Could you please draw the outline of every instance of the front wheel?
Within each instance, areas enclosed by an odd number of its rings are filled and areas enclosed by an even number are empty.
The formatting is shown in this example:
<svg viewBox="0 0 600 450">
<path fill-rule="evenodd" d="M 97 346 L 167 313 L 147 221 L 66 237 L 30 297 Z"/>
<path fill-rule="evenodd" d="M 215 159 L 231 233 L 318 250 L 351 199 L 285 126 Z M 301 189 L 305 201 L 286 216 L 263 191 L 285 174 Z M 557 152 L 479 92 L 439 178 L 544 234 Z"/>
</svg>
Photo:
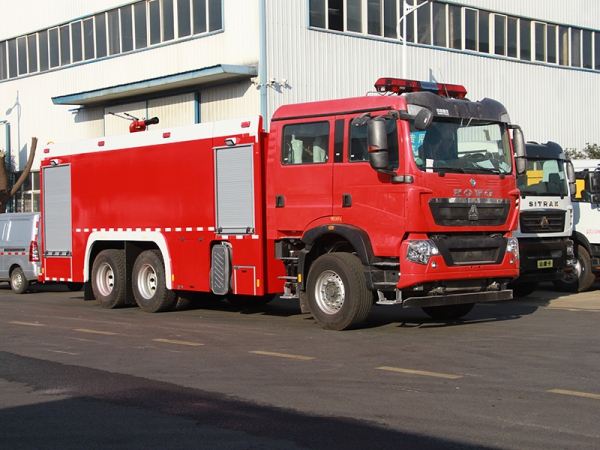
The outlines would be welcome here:
<svg viewBox="0 0 600 450">
<path fill-rule="evenodd" d="M 28 289 L 30 284 L 29 280 L 26 279 L 24 273 L 20 267 L 16 267 L 11 273 L 10 280 L 10 286 L 13 291 L 17 294 L 21 294 L 25 293 Z"/>
<path fill-rule="evenodd" d="M 589 253 L 583 246 L 579 245 L 577 248 L 577 263 L 570 273 L 563 280 L 554 280 L 553 283 L 557 289 L 563 292 L 583 292 L 589 289 L 595 281 L 595 276 L 591 269 L 591 258 Z"/>
<path fill-rule="evenodd" d="M 124 306 L 126 302 L 126 268 L 124 251 L 116 249 L 108 249 L 100 252 L 94 261 L 92 269 L 92 288 L 95 298 L 103 308 L 111 309 Z"/>
<path fill-rule="evenodd" d="M 364 322 L 370 311 L 373 297 L 371 292 L 367 289 L 363 265 L 357 256 L 346 253 L 329 253 L 318 258 L 311 267 L 308 274 L 307 287 L 308 305 L 311 313 L 317 322 L 325 329 L 340 331 Z"/>
<path fill-rule="evenodd" d="M 438 306 L 422 307 L 423 312 L 435 319 L 444 320 L 451 320 L 460 318 L 468 314 L 472 310 L 475 305 L 474 303 L 469 303 L 465 304 L 448 305 Z"/>
<path fill-rule="evenodd" d="M 166 311 L 171 308 L 176 300 L 176 294 L 171 290 L 167 289 L 164 263 L 161 255 L 158 250 L 148 250 L 141 253 L 137 258 L 133 267 L 132 285 L 134 297 L 138 305 L 143 311 L 152 313 Z"/>
</svg>

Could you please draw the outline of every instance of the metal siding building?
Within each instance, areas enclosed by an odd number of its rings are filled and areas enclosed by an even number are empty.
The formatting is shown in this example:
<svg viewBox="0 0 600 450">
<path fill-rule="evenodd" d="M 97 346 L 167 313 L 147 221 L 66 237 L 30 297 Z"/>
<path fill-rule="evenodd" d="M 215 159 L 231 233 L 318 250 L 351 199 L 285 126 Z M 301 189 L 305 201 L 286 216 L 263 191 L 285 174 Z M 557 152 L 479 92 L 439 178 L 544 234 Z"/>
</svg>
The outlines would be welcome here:
<svg viewBox="0 0 600 450">
<path fill-rule="evenodd" d="M 45 142 L 68 141 L 127 132 L 129 123 L 122 118 L 125 113 L 138 117 L 160 117 L 159 128 L 259 114 L 267 119 L 281 104 L 365 95 L 379 77 L 400 77 L 465 85 L 470 99 L 494 98 L 506 105 L 513 122 L 521 125 L 528 140 L 556 141 L 566 148 L 582 149 L 587 143 L 600 143 L 600 10 L 600 1 L 584 0 L 553 0 L 537 1 L 507 0 L 407 1 L 407 5 L 424 5 L 402 19 L 403 0 L 99 0 L 94 2 L 33 0 L 27 9 L 17 0 L 6 0 L 0 22 L 0 149 L 10 149 L 15 172 L 25 166 L 32 135 L 39 138 L 36 168 Z M 511 24 L 518 24 L 514 37 L 520 53 L 510 56 Z M 405 46 L 401 40 L 404 21 L 411 34 Z M 505 38 L 506 48 L 493 47 Z M 544 49 L 537 44 L 541 35 Z"/>
</svg>

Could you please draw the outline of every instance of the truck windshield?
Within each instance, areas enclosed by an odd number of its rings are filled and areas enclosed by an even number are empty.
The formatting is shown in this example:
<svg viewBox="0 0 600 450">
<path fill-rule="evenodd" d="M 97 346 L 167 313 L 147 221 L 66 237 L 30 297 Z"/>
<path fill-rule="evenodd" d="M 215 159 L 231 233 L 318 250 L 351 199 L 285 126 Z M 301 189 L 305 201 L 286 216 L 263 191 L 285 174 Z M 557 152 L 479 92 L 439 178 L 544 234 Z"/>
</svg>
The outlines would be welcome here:
<svg viewBox="0 0 600 450">
<path fill-rule="evenodd" d="M 426 131 L 417 131 L 411 121 L 411 140 L 413 157 L 418 168 L 423 171 L 444 172 L 454 171 L 464 173 L 486 173 L 507 174 L 512 172 L 512 158 L 507 128 L 501 124 L 465 119 L 461 121 L 434 121 Z"/>
<path fill-rule="evenodd" d="M 536 159 L 528 158 L 526 174 L 518 175 L 517 184 L 522 196 L 529 195 L 542 196 L 568 196 L 568 184 L 566 179 L 564 163 L 562 160 L 546 159 Z"/>
</svg>

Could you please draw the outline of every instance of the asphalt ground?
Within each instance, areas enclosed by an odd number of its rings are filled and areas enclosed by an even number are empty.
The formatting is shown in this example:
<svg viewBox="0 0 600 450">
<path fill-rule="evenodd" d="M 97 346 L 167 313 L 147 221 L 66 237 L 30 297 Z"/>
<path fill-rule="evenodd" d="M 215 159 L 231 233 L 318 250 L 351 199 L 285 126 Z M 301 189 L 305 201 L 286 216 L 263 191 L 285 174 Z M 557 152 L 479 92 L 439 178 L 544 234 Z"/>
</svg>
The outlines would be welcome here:
<svg viewBox="0 0 600 450">
<path fill-rule="evenodd" d="M 591 291 L 578 294 L 558 293 L 547 283 L 527 298 L 476 306 L 462 321 L 435 321 L 418 310 L 376 305 L 362 328 L 340 332 L 323 331 L 310 316 L 300 314 L 298 306 L 281 299 L 260 307 L 236 309 L 226 302 L 190 310 L 148 315 L 137 308 L 106 310 L 61 286 L 41 285 L 19 297 L 4 285 L 0 285 L 0 449 L 76 449 L 80 448 L 151 449 L 249 449 L 480 448 L 485 449 L 544 448 L 600 448 L 600 381 L 597 376 L 600 365 L 600 287 L 597 282 Z"/>
</svg>

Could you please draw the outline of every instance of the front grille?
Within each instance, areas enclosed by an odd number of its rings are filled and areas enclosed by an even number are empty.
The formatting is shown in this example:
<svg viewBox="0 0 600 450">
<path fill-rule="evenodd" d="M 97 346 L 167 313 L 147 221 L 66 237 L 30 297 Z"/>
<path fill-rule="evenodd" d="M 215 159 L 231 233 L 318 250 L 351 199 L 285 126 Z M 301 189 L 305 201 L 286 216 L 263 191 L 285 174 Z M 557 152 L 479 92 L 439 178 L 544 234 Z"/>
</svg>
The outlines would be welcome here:
<svg viewBox="0 0 600 450">
<path fill-rule="evenodd" d="M 492 237 L 482 236 L 465 236 L 461 237 L 432 237 L 437 246 L 447 266 L 475 265 L 490 264 L 500 264 L 503 258 L 506 250 L 506 239 L 501 236 Z"/>
<path fill-rule="evenodd" d="M 498 226 L 502 225 L 506 222 L 510 208 L 510 201 L 503 199 L 484 199 L 476 198 L 472 199 L 458 198 L 436 198 L 429 201 L 430 210 L 436 224 L 442 226 L 462 227 L 463 226 L 475 227 L 480 226 Z"/>
<path fill-rule="evenodd" d="M 522 233 L 552 233 L 564 231 L 566 213 L 563 211 L 526 211 L 520 213 L 520 229 Z"/>
</svg>

